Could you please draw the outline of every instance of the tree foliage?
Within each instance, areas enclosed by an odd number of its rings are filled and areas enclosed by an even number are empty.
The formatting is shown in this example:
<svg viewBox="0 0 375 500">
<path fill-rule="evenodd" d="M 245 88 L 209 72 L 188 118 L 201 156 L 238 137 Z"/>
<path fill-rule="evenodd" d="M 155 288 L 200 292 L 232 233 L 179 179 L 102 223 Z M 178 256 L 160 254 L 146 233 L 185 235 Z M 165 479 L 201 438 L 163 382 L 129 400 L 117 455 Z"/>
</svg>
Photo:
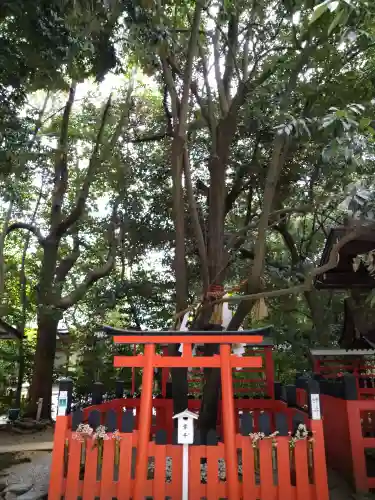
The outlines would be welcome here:
<svg viewBox="0 0 375 500">
<path fill-rule="evenodd" d="M 228 298 L 234 313 L 229 329 L 258 324 L 253 309 L 260 297 L 266 298 L 270 320 L 275 326 L 278 375 L 286 380 L 308 365 L 307 347 L 318 344 L 329 345 L 336 343 L 342 314 L 342 297 L 312 289 L 328 227 L 342 222 L 343 215 L 339 206 L 352 184 L 372 180 L 374 168 L 374 59 L 373 6 L 363 2 L 302 0 L 283 2 L 276 0 L 207 3 L 140 0 L 136 2 L 38 2 L 32 13 L 21 0 L 3 5 L 0 11 L 0 38 L 11 33 L 14 44 L 13 59 L 5 43 L 0 86 L 7 95 L 3 106 L 10 118 L 2 132 L 3 157 L 1 163 L 3 199 L 13 201 L 10 220 L 2 213 L 7 236 L 4 252 L 8 272 L 4 289 L 4 314 L 14 322 L 20 309 L 17 280 L 25 228 L 33 234 L 27 253 L 28 321 L 43 318 L 52 314 L 54 322 L 63 317 L 74 333 L 76 349 L 82 354 L 74 375 L 80 388 L 99 376 L 94 364 L 106 381 L 113 377 L 110 342 L 95 343 L 95 333 L 104 322 L 139 328 L 178 327 L 183 310 L 192 309 L 194 328 L 206 327 L 215 311 L 208 292 L 212 284 L 239 288 Z M 99 82 L 108 71 L 113 82 L 121 67 L 127 82 L 132 73 L 133 85 L 117 86 L 110 101 L 94 93 L 106 85 L 96 86 L 93 94 L 84 90 L 93 74 Z M 212 425 L 209 400 L 216 397 L 218 382 L 216 369 L 207 375 L 200 423 L 203 429 Z M 48 90 L 53 109 L 21 110 L 27 94 L 42 87 Z M 175 410 L 186 408 L 186 371 L 176 370 L 173 374 Z M 110 248 L 111 265 L 105 273 L 94 272 L 107 262 Z M 34 222 L 31 214 L 42 192 Z M 110 223 L 113 239 L 106 231 Z"/>
</svg>

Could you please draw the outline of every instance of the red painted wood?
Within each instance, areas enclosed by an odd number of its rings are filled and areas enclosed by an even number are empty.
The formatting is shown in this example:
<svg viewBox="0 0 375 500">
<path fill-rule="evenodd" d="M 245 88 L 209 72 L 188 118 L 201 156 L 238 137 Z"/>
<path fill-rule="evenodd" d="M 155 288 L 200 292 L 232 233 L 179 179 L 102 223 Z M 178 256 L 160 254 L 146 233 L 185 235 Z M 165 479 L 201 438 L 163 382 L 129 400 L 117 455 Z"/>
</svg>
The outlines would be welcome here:
<svg viewBox="0 0 375 500">
<path fill-rule="evenodd" d="M 274 493 L 273 482 L 272 455 L 272 439 L 265 439 L 260 441 L 259 440 L 260 468 L 260 478 L 261 496 L 261 500 L 274 500 L 273 491 Z"/>
<path fill-rule="evenodd" d="M 289 438 L 287 437 L 277 437 L 277 461 L 278 477 L 277 500 L 291 500 L 294 498 L 292 485 L 291 484 L 291 477 L 290 473 L 291 469 L 290 457 Z"/>
<path fill-rule="evenodd" d="M 74 439 L 70 435 L 69 440 L 69 451 L 68 468 L 66 484 L 65 496 L 65 500 L 76 500 L 79 495 L 79 479 L 81 456 L 81 448 L 82 444 L 80 440 Z"/>
<path fill-rule="evenodd" d="M 219 477 L 218 462 L 219 458 L 224 459 L 224 449 L 222 444 L 217 446 L 206 446 L 207 468 L 207 483 L 210 487 L 207 487 L 207 500 L 217 500 L 219 497 Z"/>
<path fill-rule="evenodd" d="M 90 439 L 86 441 L 86 448 L 85 471 L 83 485 L 83 498 L 89 500 L 94 500 L 96 496 L 97 482 L 97 469 L 98 449 L 93 446 L 94 442 Z"/>
<path fill-rule="evenodd" d="M 182 494 L 182 446 L 174 445 L 167 445 L 166 448 L 167 456 L 171 457 L 172 461 L 172 480 L 170 490 L 170 495 L 172 496 L 172 500 L 177 500 L 181 498 Z"/>
<path fill-rule="evenodd" d="M 154 475 L 153 496 L 154 500 L 165 500 L 166 492 L 166 446 L 162 445 L 154 445 L 154 452 L 155 466 Z"/>
<path fill-rule="evenodd" d="M 194 499 L 200 499 L 202 495 L 201 494 L 201 484 L 200 463 L 201 457 L 205 455 L 206 447 L 202 446 L 190 446 L 189 453 L 189 498 Z"/>
<path fill-rule="evenodd" d="M 229 337 L 225 335 L 195 335 L 193 341 L 185 335 L 173 334 L 168 335 L 157 335 L 148 338 L 143 335 L 121 336 L 114 336 L 113 340 L 115 344 L 148 344 L 150 341 L 154 344 L 179 344 L 181 343 L 186 344 L 190 343 L 209 344 L 232 344 L 237 343 L 260 344 L 263 340 L 263 336 L 257 335 L 234 335 Z"/>
<path fill-rule="evenodd" d="M 219 368 L 221 364 L 219 356 L 207 357 L 196 357 L 194 356 L 190 358 L 182 356 L 180 357 L 175 357 L 169 356 L 165 357 L 158 355 L 154 359 L 153 366 L 157 368 L 167 367 L 171 368 L 176 367 L 199 367 L 201 366 L 215 368 Z M 134 366 L 143 367 L 145 362 L 144 356 L 139 355 L 135 357 L 123 356 L 114 356 L 114 362 L 113 366 L 116 368 L 130 367 Z M 262 358 L 253 356 L 251 357 L 245 357 L 231 356 L 230 361 L 231 368 L 240 367 L 262 367 Z"/>
<path fill-rule="evenodd" d="M 364 441 L 362 433 L 362 429 L 360 419 L 360 410 L 365 406 L 374 408 L 374 402 L 346 401 L 346 408 L 348 419 L 349 436 L 351 445 L 351 454 L 352 458 L 354 479 L 356 488 L 357 491 L 368 492 L 369 490 L 364 450 Z M 366 403 L 364 405 L 360 403 Z"/>
<path fill-rule="evenodd" d="M 68 417 L 64 416 L 58 416 L 56 420 L 54 438 L 54 444 L 52 456 L 52 460 L 48 498 L 51 500 L 60 500 L 63 493 L 64 463 L 64 453 L 65 443 L 68 426 Z"/>
<path fill-rule="evenodd" d="M 134 434 L 126 433 L 121 434 L 120 447 L 119 475 L 119 477 L 117 488 L 117 496 L 116 494 L 118 500 L 129 500 L 131 496 L 131 467 L 132 451 Z"/>
<path fill-rule="evenodd" d="M 242 490 L 243 500 L 252 500 L 257 497 L 256 494 L 255 471 L 254 466 L 254 449 L 253 449 L 250 437 L 246 436 L 241 436 L 242 460 L 243 465 L 242 466 L 243 473 L 242 482 Z"/>
<path fill-rule="evenodd" d="M 113 481 L 114 469 L 115 447 L 115 443 L 113 439 L 109 439 L 104 441 L 103 446 L 103 461 L 102 466 L 101 485 L 100 496 L 101 500 L 111 500 L 114 496 L 115 491 L 113 491 L 115 486 Z"/>
<path fill-rule="evenodd" d="M 297 498 L 303 500 L 312 500 L 310 497 L 310 491 L 308 469 L 307 444 L 306 440 L 298 440 L 295 445 L 295 460 L 296 480 Z"/>
<path fill-rule="evenodd" d="M 320 500 L 329 500 L 328 480 L 327 475 L 326 458 L 324 442 L 323 424 L 322 420 L 311 420 L 311 428 L 314 437 L 313 448 L 313 458 L 314 480 L 316 491 L 316 497 Z"/>
</svg>

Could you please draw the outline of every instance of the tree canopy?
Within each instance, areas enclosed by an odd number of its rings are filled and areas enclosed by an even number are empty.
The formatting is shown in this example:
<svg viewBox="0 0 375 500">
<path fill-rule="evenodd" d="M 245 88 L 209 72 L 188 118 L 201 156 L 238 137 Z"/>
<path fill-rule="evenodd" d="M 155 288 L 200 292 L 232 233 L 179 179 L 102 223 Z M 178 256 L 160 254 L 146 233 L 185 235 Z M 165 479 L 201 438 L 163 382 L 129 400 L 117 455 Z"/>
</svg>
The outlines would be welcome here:
<svg viewBox="0 0 375 500">
<path fill-rule="evenodd" d="M 313 289 L 328 228 L 343 222 L 342 202 L 355 183 L 371 184 L 374 173 L 374 6 L 364 1 L 265 0 L 261 1 L 176 2 L 172 0 L 39 2 L 32 8 L 20 0 L 3 4 L 0 10 L 1 65 L 0 82 L 2 123 L 0 149 L 2 201 L 1 274 L 2 316 L 23 330 L 32 323 L 37 326 L 35 361 L 30 393 L 31 412 L 39 397 L 50 398 L 58 322 L 63 319 L 72 332 L 79 357 L 73 376 L 97 379 L 98 373 L 86 367 L 102 358 L 101 374 L 112 378 L 109 345 L 92 342 L 101 324 L 106 322 L 133 328 L 178 328 L 184 312 L 191 311 L 194 328 L 204 328 L 217 317 L 218 304 L 212 304 L 212 284 L 235 292 L 226 298 L 234 313 L 228 329 L 274 323 L 278 376 L 286 380 L 308 365 L 307 348 L 315 344 L 334 345 L 339 340 L 343 295 Z M 218 375 L 214 369 L 206 375 L 200 423 L 203 430 L 212 426 L 212 403 L 218 388 Z M 172 371 L 175 411 L 185 409 L 187 400 L 186 369 Z M 267 301 L 268 317 L 256 314 L 260 299 Z M 324 270 L 336 266 L 340 241 Z M 354 230 L 345 240 L 356 237 Z"/>
</svg>

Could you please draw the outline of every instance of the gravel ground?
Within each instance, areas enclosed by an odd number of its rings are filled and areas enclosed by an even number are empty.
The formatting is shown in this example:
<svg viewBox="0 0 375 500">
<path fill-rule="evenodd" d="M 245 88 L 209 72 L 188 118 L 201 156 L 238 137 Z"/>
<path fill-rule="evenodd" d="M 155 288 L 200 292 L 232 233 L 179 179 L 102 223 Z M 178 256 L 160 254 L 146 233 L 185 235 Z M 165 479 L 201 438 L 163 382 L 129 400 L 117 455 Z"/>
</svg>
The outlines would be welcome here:
<svg viewBox="0 0 375 500">
<path fill-rule="evenodd" d="M 3 481 L 6 485 L 3 497 L 10 500 L 13 498 L 20 500 L 35 500 L 45 498 L 48 493 L 49 479 L 52 457 L 51 453 L 38 452 L 31 455 L 31 462 L 14 465 L 9 468 L 2 471 Z M 15 494 L 18 489 L 18 495 L 14 494 L 14 490 Z"/>
</svg>

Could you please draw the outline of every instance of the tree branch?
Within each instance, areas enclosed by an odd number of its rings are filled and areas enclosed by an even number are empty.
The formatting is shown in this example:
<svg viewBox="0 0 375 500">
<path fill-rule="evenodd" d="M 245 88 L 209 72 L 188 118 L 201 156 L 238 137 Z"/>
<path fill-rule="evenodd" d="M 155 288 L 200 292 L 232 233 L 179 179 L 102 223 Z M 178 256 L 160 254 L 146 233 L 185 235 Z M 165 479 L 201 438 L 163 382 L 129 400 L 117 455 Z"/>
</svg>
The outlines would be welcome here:
<svg viewBox="0 0 375 500">
<path fill-rule="evenodd" d="M 84 210 L 89 193 L 90 187 L 94 178 L 98 164 L 100 160 L 99 155 L 99 151 L 102 141 L 105 127 L 111 106 L 111 96 L 110 96 L 105 106 L 92 155 L 91 155 L 86 175 L 79 193 L 74 207 L 66 218 L 57 225 L 56 232 L 57 236 L 62 236 L 81 216 Z"/>
<path fill-rule="evenodd" d="M 280 216 L 284 216 L 291 213 L 300 213 L 304 214 L 311 211 L 312 207 L 309 205 L 301 206 L 284 208 L 279 210 L 274 211 L 269 214 L 269 219 L 273 219 Z M 257 229 L 259 224 L 260 220 L 258 220 L 240 228 L 236 233 L 232 233 L 231 236 L 238 236 L 244 232 Z M 272 227 L 277 227 L 280 221 L 278 220 L 272 223 Z M 268 229 L 270 226 L 268 224 Z"/>
<path fill-rule="evenodd" d="M 54 185 L 51 203 L 51 213 L 50 217 L 51 221 L 51 228 L 54 232 L 61 221 L 62 206 L 64 197 L 67 190 L 68 184 L 67 153 L 68 155 L 68 138 L 69 122 L 75 96 L 76 88 L 76 84 L 74 81 L 69 90 L 69 95 L 64 109 L 58 145 L 55 158 Z"/>
<path fill-rule="evenodd" d="M 185 146 L 184 151 L 184 171 L 189 202 L 193 224 L 201 266 L 201 272 L 204 295 L 208 289 L 209 283 L 209 275 L 207 257 L 206 247 L 202 230 L 200 223 L 196 200 L 194 194 L 192 183 L 188 152 Z"/>
<path fill-rule="evenodd" d="M 235 202 L 238 197 L 241 193 L 243 188 L 243 180 L 245 176 L 252 168 L 255 164 L 260 142 L 260 137 L 259 133 L 254 146 L 252 157 L 249 164 L 242 165 L 239 169 L 232 187 L 226 198 L 226 203 L 225 213 L 227 214 L 232 209 Z"/>
<path fill-rule="evenodd" d="M 139 137 L 137 137 L 131 140 L 127 141 L 128 142 L 134 144 L 148 142 L 159 141 L 166 138 L 172 138 L 173 136 L 173 132 L 166 131 L 164 132 L 163 132 L 147 136 Z"/>
<path fill-rule="evenodd" d="M 219 40 L 219 35 L 220 31 L 218 25 L 214 31 L 213 41 L 214 63 L 215 75 L 221 111 L 223 116 L 227 115 L 229 108 L 229 104 L 226 97 L 223 81 L 222 76 L 221 78 L 220 63 L 221 58 L 220 55 L 218 42 Z"/>
<path fill-rule="evenodd" d="M 228 50 L 225 61 L 225 68 L 223 78 L 223 86 L 226 98 L 228 105 L 230 105 L 231 97 L 230 92 L 230 88 L 234 70 L 236 66 L 236 55 L 238 43 L 238 18 L 236 14 L 232 14 L 229 21 L 228 28 L 228 34 L 227 38 Z M 237 74 L 239 77 L 239 72 L 237 67 Z"/>
<path fill-rule="evenodd" d="M 201 14 L 203 7 L 203 3 L 199 1 L 196 1 L 191 33 L 189 40 L 187 52 L 187 59 L 183 79 L 183 87 L 179 117 L 179 124 L 178 133 L 180 137 L 184 137 L 186 130 L 186 126 L 189 104 L 189 96 L 192 79 L 193 63 L 197 49 L 199 33 L 199 29 Z"/>
<path fill-rule="evenodd" d="M 205 55 L 202 47 L 198 42 L 198 48 L 201 60 L 202 60 L 202 68 L 205 85 L 207 96 L 207 108 L 204 104 L 198 93 L 198 87 L 196 82 L 192 82 L 191 88 L 194 95 L 200 107 L 203 116 L 206 120 L 210 129 L 211 135 L 214 142 L 216 125 L 215 110 L 213 103 L 211 88 L 209 82 L 207 63 Z M 212 150 L 216 152 L 216 144 L 212 144 Z"/>
<path fill-rule="evenodd" d="M 66 277 L 76 262 L 80 255 L 80 243 L 79 239 L 76 235 L 74 238 L 73 251 L 67 256 L 61 260 L 56 270 L 55 279 L 55 284 L 63 283 Z"/>
<path fill-rule="evenodd" d="M 213 303 L 230 302 L 253 301 L 262 298 L 270 298 L 299 293 L 310 290 L 313 286 L 314 277 L 328 272 L 336 267 L 338 263 L 340 250 L 349 242 L 355 239 L 366 235 L 374 231 L 375 227 L 373 224 L 370 226 L 356 228 L 340 239 L 332 248 L 327 263 L 312 270 L 305 278 L 303 283 L 295 286 L 277 290 L 266 291 L 247 295 L 239 296 L 225 297 Z"/>
<path fill-rule="evenodd" d="M 58 301 L 56 305 L 56 308 L 66 310 L 82 299 L 90 287 L 101 278 L 109 274 L 112 270 L 115 264 L 116 251 L 117 245 L 117 240 L 115 232 L 117 225 L 117 211 L 120 200 L 118 196 L 113 208 L 109 230 L 108 232 L 109 248 L 108 256 L 106 261 L 103 265 L 98 266 L 88 273 L 82 283 L 72 292 Z"/>
<path fill-rule="evenodd" d="M 41 231 L 40 230 L 37 226 L 30 224 L 21 222 L 17 222 L 10 225 L 8 226 L 6 234 L 8 235 L 12 232 L 18 229 L 24 229 L 32 233 L 37 238 L 40 245 L 44 247 L 45 241 L 45 239 L 42 235 Z"/>
<path fill-rule="evenodd" d="M 339 252 L 346 244 L 355 239 L 369 234 L 375 230 L 375 225 L 373 224 L 363 227 L 355 228 L 346 235 L 341 238 L 332 248 L 327 263 L 312 270 L 305 278 L 304 283 L 278 290 L 267 290 L 260 292 L 243 295 L 231 296 L 223 297 L 214 301 L 209 304 L 199 304 L 200 309 L 210 308 L 214 305 L 226 302 L 230 303 L 235 302 L 245 303 L 251 301 L 252 303 L 261 298 L 275 298 L 287 295 L 296 294 L 311 290 L 313 286 L 313 282 L 316 276 L 323 274 L 333 269 L 337 266 L 339 259 Z M 196 306 L 192 306 L 182 311 L 175 315 L 176 320 L 188 312 L 194 310 Z M 227 329 L 232 330 L 238 329 L 233 327 L 232 320 Z"/>
</svg>

